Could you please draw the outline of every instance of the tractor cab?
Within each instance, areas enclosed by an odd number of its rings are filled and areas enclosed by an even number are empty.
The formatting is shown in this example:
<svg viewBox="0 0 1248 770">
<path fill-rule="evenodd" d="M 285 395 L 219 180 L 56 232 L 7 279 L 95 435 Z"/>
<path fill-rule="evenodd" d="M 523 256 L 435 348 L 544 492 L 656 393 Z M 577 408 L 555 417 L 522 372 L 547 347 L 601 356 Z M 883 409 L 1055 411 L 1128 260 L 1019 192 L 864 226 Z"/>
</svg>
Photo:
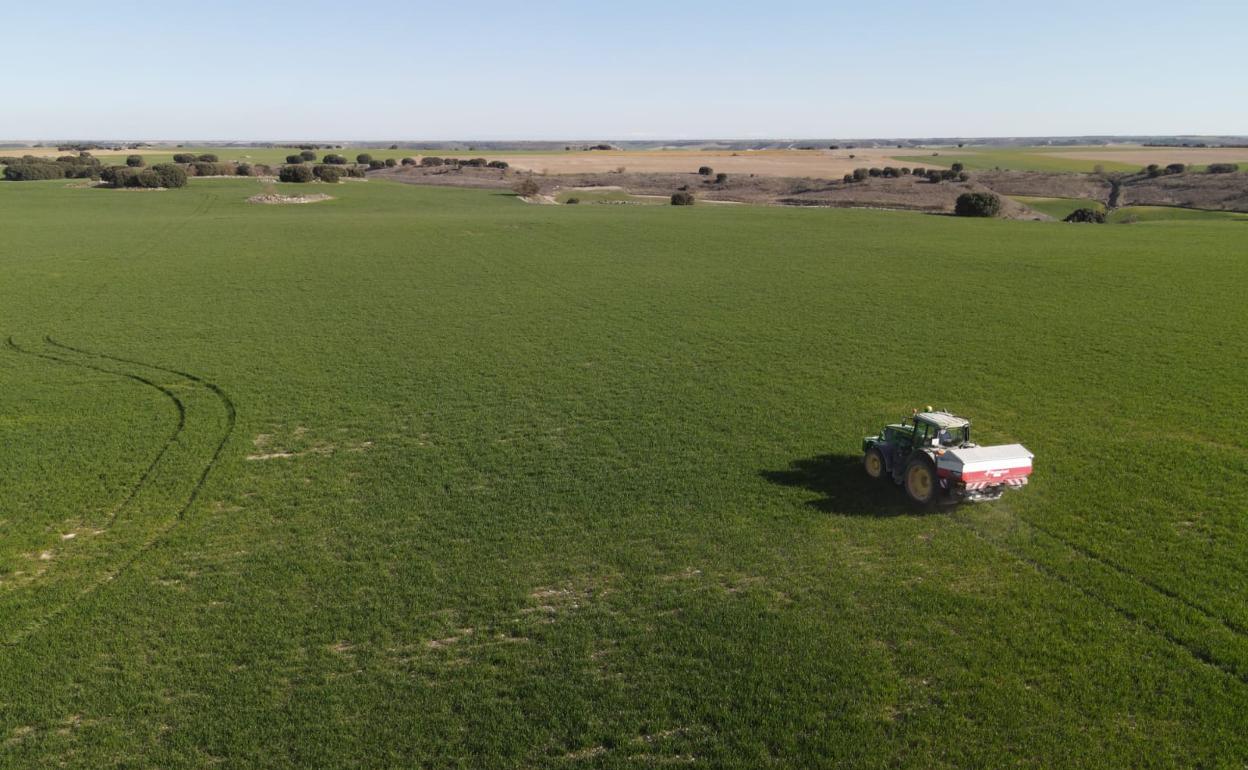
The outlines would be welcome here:
<svg viewBox="0 0 1248 770">
<path fill-rule="evenodd" d="M 913 425 L 913 436 L 917 446 L 949 449 L 967 446 L 971 443 L 969 420 L 944 412 L 927 411 L 915 414 L 912 419 Z"/>
</svg>

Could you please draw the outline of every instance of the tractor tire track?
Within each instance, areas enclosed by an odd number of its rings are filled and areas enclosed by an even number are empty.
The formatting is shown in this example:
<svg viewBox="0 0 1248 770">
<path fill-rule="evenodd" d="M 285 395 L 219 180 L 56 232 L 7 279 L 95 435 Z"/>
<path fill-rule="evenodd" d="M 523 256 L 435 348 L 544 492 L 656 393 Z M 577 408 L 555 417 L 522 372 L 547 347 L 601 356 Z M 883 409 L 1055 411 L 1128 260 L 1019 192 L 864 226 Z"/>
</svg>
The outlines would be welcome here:
<svg viewBox="0 0 1248 770">
<path fill-rule="evenodd" d="M 211 456 L 196 480 L 191 492 L 169 522 L 156 528 L 131 554 L 72 598 L 18 632 L 0 642 L 0 646 L 12 647 L 20 644 L 34 633 L 50 624 L 97 589 L 124 574 L 149 552 L 184 520 L 187 513 L 198 499 L 213 469 L 218 465 L 236 425 L 237 411 L 233 401 L 225 391 L 217 385 L 196 375 L 168 368 L 72 347 L 56 342 L 49 336 L 44 337 L 46 343 L 61 350 L 80 355 L 144 367 L 177 375 L 214 393 L 224 406 L 226 413 L 226 427 Z M 166 442 L 158 456 L 144 473 L 141 484 L 133 487 L 118 511 L 122 510 L 134 499 L 153 476 L 160 460 L 181 435 L 185 428 L 186 418 L 185 404 L 167 389 L 134 372 L 115 371 L 104 367 L 57 356 L 21 349 L 10 337 L 8 345 L 14 351 L 70 366 L 74 366 L 130 379 L 159 389 L 177 404 L 179 419 L 177 430 Z"/>
<path fill-rule="evenodd" d="M 1071 589 L 1185 652 L 1198 663 L 1211 667 L 1244 685 L 1248 685 L 1248 671 L 1220 659 L 1208 651 L 1176 635 L 1159 624 L 1136 612 L 1112 602 L 1048 565 L 1027 555 L 1023 550 L 1003 543 L 987 535 L 972 524 L 961 519 L 955 514 L 949 519 L 956 525 L 965 529 L 982 541 L 1027 564 L 1040 574 Z M 1013 517 L 1028 527 L 1030 522 Z"/>
</svg>

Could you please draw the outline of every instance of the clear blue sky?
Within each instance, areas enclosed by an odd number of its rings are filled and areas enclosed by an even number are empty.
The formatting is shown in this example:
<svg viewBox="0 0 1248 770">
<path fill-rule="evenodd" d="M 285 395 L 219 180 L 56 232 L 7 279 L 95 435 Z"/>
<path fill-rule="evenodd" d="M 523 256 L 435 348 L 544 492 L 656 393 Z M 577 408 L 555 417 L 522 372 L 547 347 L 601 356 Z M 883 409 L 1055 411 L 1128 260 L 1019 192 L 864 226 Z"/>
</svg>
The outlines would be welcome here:
<svg viewBox="0 0 1248 770">
<path fill-rule="evenodd" d="M 682 0 L 607 3 L 529 0 L 429 3 L 388 0 L 270 2 L 229 0 L 26 3 L 13 0 L 0 9 L 1 138 L 401 139 L 991 136 L 1152 133 L 1248 134 L 1248 2 L 1186 2 L 955 2 L 709 2 Z"/>
</svg>

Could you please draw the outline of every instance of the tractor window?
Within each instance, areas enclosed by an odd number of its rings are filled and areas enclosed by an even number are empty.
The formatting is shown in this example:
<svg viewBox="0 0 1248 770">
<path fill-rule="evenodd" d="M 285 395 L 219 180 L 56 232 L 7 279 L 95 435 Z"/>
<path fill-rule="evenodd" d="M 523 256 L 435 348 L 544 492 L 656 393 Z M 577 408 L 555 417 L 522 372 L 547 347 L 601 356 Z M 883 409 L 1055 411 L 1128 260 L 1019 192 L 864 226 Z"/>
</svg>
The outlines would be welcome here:
<svg viewBox="0 0 1248 770">
<path fill-rule="evenodd" d="M 937 435 L 942 446 L 951 447 L 959 446 L 968 441 L 968 429 L 965 426 L 959 427 L 942 428 Z"/>
</svg>

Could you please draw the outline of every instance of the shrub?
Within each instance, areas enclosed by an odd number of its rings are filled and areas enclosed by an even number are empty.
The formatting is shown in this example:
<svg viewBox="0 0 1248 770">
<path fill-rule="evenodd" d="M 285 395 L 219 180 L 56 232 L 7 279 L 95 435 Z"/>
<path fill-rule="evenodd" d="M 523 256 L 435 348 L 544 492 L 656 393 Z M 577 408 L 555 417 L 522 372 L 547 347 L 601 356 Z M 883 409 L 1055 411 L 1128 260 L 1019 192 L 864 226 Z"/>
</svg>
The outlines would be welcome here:
<svg viewBox="0 0 1248 770">
<path fill-rule="evenodd" d="M 4 167 L 4 178 L 9 181 L 31 181 L 64 178 L 66 177 L 66 165 L 48 162 L 24 162 Z"/>
<path fill-rule="evenodd" d="M 288 164 L 298 164 L 303 162 L 303 158 L 301 154 L 292 154 L 285 157 L 285 162 Z"/>
<path fill-rule="evenodd" d="M 312 148 L 304 148 L 299 154 L 303 161 L 315 161 L 316 155 Z"/>
<path fill-rule="evenodd" d="M 219 159 L 217 155 L 209 153 L 199 155 L 196 159 L 197 161 L 213 163 L 217 163 Z"/>
<path fill-rule="evenodd" d="M 340 168 L 340 171 L 343 176 L 354 178 L 366 178 L 365 168 L 358 166 L 346 166 Z"/>
<path fill-rule="evenodd" d="M 1183 174 L 1187 169 L 1186 165 L 1182 163 L 1173 163 L 1166 166 L 1166 172 L 1170 174 Z"/>
<path fill-rule="evenodd" d="M 856 180 L 852 173 L 848 173 L 844 175 L 843 180 L 844 183 L 852 183 Z"/>
<path fill-rule="evenodd" d="M 279 180 L 283 182 L 298 183 L 304 183 L 311 182 L 314 178 L 313 170 L 309 166 L 301 164 L 296 165 L 292 164 L 283 166 L 279 171 Z"/>
<path fill-rule="evenodd" d="M 494 160 L 496 161 L 492 161 L 487 165 L 491 168 L 500 169 L 506 170 L 505 169 L 509 168 L 509 164 L 507 162 L 499 160 Z"/>
<path fill-rule="evenodd" d="M 193 163 L 196 159 L 193 154 L 185 153 L 178 153 L 173 155 L 173 162 L 183 164 Z"/>
<path fill-rule="evenodd" d="M 540 184 L 531 177 L 525 177 L 512 188 L 517 195 L 524 197 L 531 197 L 540 193 Z"/>
<path fill-rule="evenodd" d="M 235 174 L 239 176 L 250 176 L 254 175 L 254 169 L 250 164 L 242 163 L 235 167 Z"/>
<path fill-rule="evenodd" d="M 955 215 L 966 217 L 995 217 L 1000 213 L 1001 205 L 1000 197 L 991 193 L 964 193 L 958 197 L 955 206 Z"/>
<path fill-rule="evenodd" d="M 171 163 L 155 164 L 151 169 L 159 181 L 159 186 L 167 188 L 180 188 L 186 186 L 188 177 L 186 172 L 181 166 Z"/>
<path fill-rule="evenodd" d="M 1144 170 L 1147 175 L 1151 178 L 1155 178 L 1161 176 L 1163 172 L 1161 168 L 1158 164 L 1149 164 Z"/>
<path fill-rule="evenodd" d="M 868 169 L 862 168 L 857 168 L 851 173 L 855 182 L 860 182 L 866 180 L 869 175 Z"/>
<path fill-rule="evenodd" d="M 1239 171 L 1239 165 L 1232 163 L 1216 163 L 1208 165 L 1207 172 L 1211 174 L 1220 174 L 1233 173 Z"/>
<path fill-rule="evenodd" d="M 153 189 L 161 187 L 161 177 L 153 169 L 144 169 L 139 171 L 129 178 L 129 186 Z"/>
<path fill-rule="evenodd" d="M 315 173 L 322 183 L 338 183 L 342 175 L 341 170 L 333 165 L 323 165 L 316 168 L 319 173 Z"/>
<path fill-rule="evenodd" d="M 964 163 L 956 162 L 951 165 L 951 170 L 956 173 L 960 173 L 960 172 L 964 171 Z"/>
<path fill-rule="evenodd" d="M 126 161 L 126 165 L 130 167 L 141 167 L 145 165 L 143 157 L 136 154 L 127 156 Z"/>
<path fill-rule="evenodd" d="M 347 158 L 339 154 L 326 154 L 322 160 L 323 164 L 343 165 L 347 163 Z"/>
<path fill-rule="evenodd" d="M 957 179 L 961 182 L 965 182 L 969 181 L 970 177 L 968 173 L 963 171 L 958 173 Z"/>
<path fill-rule="evenodd" d="M 894 167 L 884 167 L 882 170 L 882 176 L 888 178 L 895 178 L 900 175 L 898 169 Z"/>
<path fill-rule="evenodd" d="M 385 162 L 379 159 L 374 159 L 368 162 L 368 168 L 371 170 L 376 170 L 385 168 Z"/>
<path fill-rule="evenodd" d="M 717 174 L 715 179 L 715 183 L 721 185 L 727 182 L 729 177 L 728 174 L 722 172 Z"/>
<path fill-rule="evenodd" d="M 401 164 L 404 166 L 409 166 L 414 165 L 418 162 L 414 158 L 410 157 L 406 157 L 402 159 Z"/>
<path fill-rule="evenodd" d="M 434 156 L 426 156 L 421 158 L 420 165 L 426 167 L 433 167 L 445 165 L 445 161 L 443 158 Z"/>
<path fill-rule="evenodd" d="M 369 165 L 373 160 L 372 154 L 365 153 L 361 153 L 356 156 L 356 162 L 363 165 Z"/>
<path fill-rule="evenodd" d="M 868 169 L 868 173 L 870 177 L 877 178 L 882 175 L 882 170 L 879 168 L 873 168 Z"/>
<path fill-rule="evenodd" d="M 1087 223 L 1104 224 L 1106 221 L 1106 215 L 1102 212 L 1098 210 L 1089 208 L 1079 208 L 1074 211 L 1064 218 L 1063 222 L 1078 223 Z"/>
<path fill-rule="evenodd" d="M 132 169 L 126 166 L 111 166 L 102 170 L 101 175 L 101 181 L 114 187 L 123 187 L 127 185 L 129 178 L 137 173 Z"/>
<path fill-rule="evenodd" d="M 912 174 L 915 176 L 922 177 L 926 176 L 926 169 L 921 167 L 917 167 L 912 170 Z"/>
<path fill-rule="evenodd" d="M 698 174 L 705 176 L 709 176 L 713 173 L 713 169 L 708 166 L 701 166 L 698 170 Z"/>
<path fill-rule="evenodd" d="M 574 197 L 570 197 L 565 201 L 565 205 L 576 205 L 580 203 L 579 198 Z"/>
<path fill-rule="evenodd" d="M 907 176 L 911 175 L 911 169 L 907 167 L 903 167 L 899 169 L 900 176 Z"/>
<path fill-rule="evenodd" d="M 695 199 L 692 193 L 682 191 L 678 191 L 672 194 L 670 201 L 672 206 L 690 206 L 694 205 Z"/>
<path fill-rule="evenodd" d="M 211 176 L 217 174 L 217 164 L 213 162 L 200 161 L 193 164 L 194 172 L 196 176 Z"/>
<path fill-rule="evenodd" d="M 384 165 L 388 168 L 392 168 L 397 166 L 398 162 L 393 158 L 388 158 L 384 161 Z"/>
</svg>

